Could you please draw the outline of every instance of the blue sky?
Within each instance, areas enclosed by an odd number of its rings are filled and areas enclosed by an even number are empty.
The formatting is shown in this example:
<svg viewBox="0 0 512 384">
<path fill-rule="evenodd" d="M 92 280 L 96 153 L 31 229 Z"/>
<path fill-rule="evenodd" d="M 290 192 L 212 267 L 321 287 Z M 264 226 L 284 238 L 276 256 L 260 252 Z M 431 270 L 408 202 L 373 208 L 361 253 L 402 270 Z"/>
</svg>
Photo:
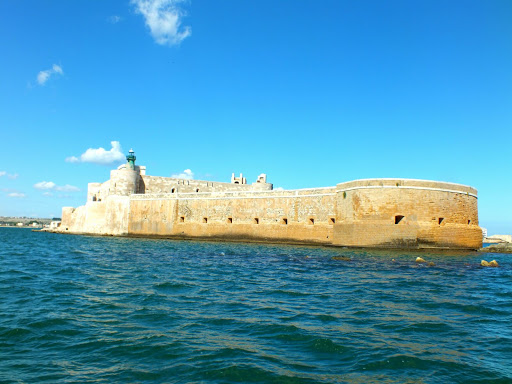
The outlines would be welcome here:
<svg viewBox="0 0 512 384">
<path fill-rule="evenodd" d="M 354 179 L 378 177 L 397 177 L 439 180 L 470 185 L 478 189 L 480 222 L 491 233 L 512 233 L 512 181 L 510 177 L 512 130 L 512 1 L 454 1 L 426 0 L 296 1 L 205 1 L 139 0 L 97 1 L 5 0 L 0 3 L 0 215 L 60 217 L 61 207 L 83 205 L 88 182 L 108 180 L 109 170 L 119 165 L 120 154 L 134 147 L 138 164 L 147 165 L 148 175 L 169 176 L 190 169 L 196 179 L 228 181 L 232 172 L 243 173 L 252 183 L 261 172 L 277 187 L 292 188 L 327 186 Z"/>
</svg>

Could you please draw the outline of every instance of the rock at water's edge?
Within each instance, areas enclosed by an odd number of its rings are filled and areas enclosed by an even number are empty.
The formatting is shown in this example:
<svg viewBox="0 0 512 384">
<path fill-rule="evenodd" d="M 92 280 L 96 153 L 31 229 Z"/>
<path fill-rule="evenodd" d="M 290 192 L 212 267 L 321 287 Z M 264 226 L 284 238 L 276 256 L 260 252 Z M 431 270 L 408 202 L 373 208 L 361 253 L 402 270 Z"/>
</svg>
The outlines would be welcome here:
<svg viewBox="0 0 512 384">
<path fill-rule="evenodd" d="M 493 260 L 489 262 L 485 261 L 487 260 L 482 260 L 481 262 L 481 266 L 486 267 L 499 267 L 499 265 L 496 260 Z"/>
<path fill-rule="evenodd" d="M 493 253 L 512 253 L 512 244 L 510 243 L 500 243 L 498 244 L 493 244 L 487 247 L 482 248 L 481 247 L 480 252 Z"/>
</svg>

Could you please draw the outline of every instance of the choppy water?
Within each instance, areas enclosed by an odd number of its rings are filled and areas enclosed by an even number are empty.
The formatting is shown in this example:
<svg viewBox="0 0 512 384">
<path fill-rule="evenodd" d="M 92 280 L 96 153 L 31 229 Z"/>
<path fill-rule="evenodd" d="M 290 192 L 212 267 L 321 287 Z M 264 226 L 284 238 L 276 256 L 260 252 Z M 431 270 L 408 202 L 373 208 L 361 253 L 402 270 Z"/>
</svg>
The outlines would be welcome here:
<svg viewBox="0 0 512 384">
<path fill-rule="evenodd" d="M 512 255 L 462 255 L 420 254 L 436 264 L 435 268 L 415 264 L 414 259 L 419 255 L 411 252 L 369 251 L 303 247 L 69 236 L 0 228 L 0 382 L 28 383 L 109 382 L 223 383 L 246 382 L 275 383 L 451 383 L 512 383 Z M 482 268 L 477 266 L 482 258 L 499 260 L 500 268 Z M 350 257 L 351 261 L 332 259 L 340 256 Z"/>
</svg>

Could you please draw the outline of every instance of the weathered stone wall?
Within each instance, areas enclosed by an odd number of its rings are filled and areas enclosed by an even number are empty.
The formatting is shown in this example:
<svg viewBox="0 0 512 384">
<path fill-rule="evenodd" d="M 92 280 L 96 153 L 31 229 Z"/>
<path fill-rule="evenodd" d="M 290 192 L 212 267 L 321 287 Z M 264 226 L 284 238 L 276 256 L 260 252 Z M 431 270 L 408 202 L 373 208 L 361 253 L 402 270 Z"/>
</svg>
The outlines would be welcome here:
<svg viewBox="0 0 512 384">
<path fill-rule="evenodd" d="M 139 193 L 140 189 L 141 180 L 141 176 L 137 169 L 131 169 L 127 167 L 111 171 L 110 184 L 110 195 L 129 196 L 135 193 Z"/>
<path fill-rule="evenodd" d="M 291 242 L 316 243 L 331 244 L 335 213 L 334 208 L 335 188 L 315 190 L 263 192 L 187 193 L 143 195 L 131 195 L 129 235 L 156 235 L 174 237 L 203 237 L 248 240 L 277 240 Z"/>
<path fill-rule="evenodd" d="M 218 238 L 225 239 L 311 243 L 342 246 L 375 247 L 425 247 L 480 248 L 482 240 L 482 232 L 478 224 L 477 198 L 475 189 L 457 184 L 417 180 L 391 179 L 360 180 L 339 184 L 335 187 L 285 191 L 255 191 L 248 185 L 153 177 L 141 174 L 138 187 L 130 177 L 123 179 L 124 173 L 118 172 L 110 184 L 92 185 L 90 191 L 110 189 L 120 194 L 125 194 L 129 188 L 144 189 L 145 193 L 124 195 L 111 195 L 101 201 L 88 201 L 86 205 L 77 209 L 64 208 L 61 230 L 76 233 L 83 233 L 190 238 Z M 121 180 L 122 187 L 114 185 Z"/>
<path fill-rule="evenodd" d="M 128 235 L 128 230 L 129 216 L 130 198 L 127 196 L 109 196 L 103 201 L 89 201 L 83 206 L 76 208 L 68 207 L 64 207 L 62 213 L 62 221 L 60 230 L 64 232 L 89 234 L 112 235 Z"/>
<path fill-rule="evenodd" d="M 144 175 L 142 177 L 142 181 L 144 185 L 144 193 L 149 194 L 174 193 L 190 193 L 213 192 L 236 191 L 267 190 L 272 190 L 272 184 L 268 183 L 240 184 L 207 181 L 195 180 L 188 180 L 173 178 Z"/>
<path fill-rule="evenodd" d="M 480 248 L 483 234 L 478 224 L 478 216 L 476 190 L 470 187 L 449 183 L 442 183 L 418 180 L 388 179 L 373 179 L 337 184 L 337 196 L 338 218 L 334 233 L 335 244 L 352 246 L 395 247 L 447 247 Z"/>
</svg>

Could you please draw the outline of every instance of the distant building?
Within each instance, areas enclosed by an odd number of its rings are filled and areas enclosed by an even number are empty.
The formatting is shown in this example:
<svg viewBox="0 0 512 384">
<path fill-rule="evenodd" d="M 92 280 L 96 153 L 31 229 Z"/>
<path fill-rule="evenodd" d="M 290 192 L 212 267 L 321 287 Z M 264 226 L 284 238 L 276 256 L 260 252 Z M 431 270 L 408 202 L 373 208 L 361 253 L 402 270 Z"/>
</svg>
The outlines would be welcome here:
<svg viewBox="0 0 512 384">
<path fill-rule="evenodd" d="M 485 228 L 481 227 L 482 231 L 482 234 L 484 239 L 487 238 L 488 234 L 487 228 Z"/>
<path fill-rule="evenodd" d="M 59 226 L 60 228 L 61 222 L 62 221 L 52 221 L 50 224 L 49 228 L 54 229 L 58 228 Z"/>
</svg>

